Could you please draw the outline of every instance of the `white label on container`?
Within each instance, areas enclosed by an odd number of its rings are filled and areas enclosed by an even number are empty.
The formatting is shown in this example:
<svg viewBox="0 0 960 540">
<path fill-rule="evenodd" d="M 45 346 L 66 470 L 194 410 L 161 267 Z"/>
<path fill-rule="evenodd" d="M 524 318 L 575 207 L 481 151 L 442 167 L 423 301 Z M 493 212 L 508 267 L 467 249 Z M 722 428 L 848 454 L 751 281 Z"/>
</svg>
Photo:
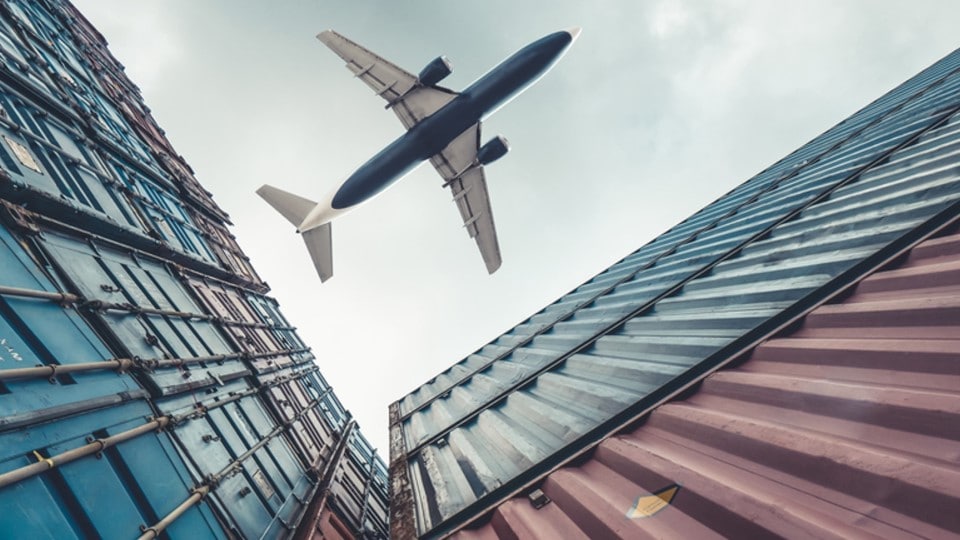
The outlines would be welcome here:
<svg viewBox="0 0 960 540">
<path fill-rule="evenodd" d="M 263 495 L 267 499 L 272 498 L 275 492 L 269 482 L 266 478 L 262 470 L 258 469 L 253 475 L 253 479 Z"/>
<path fill-rule="evenodd" d="M 3 138 L 20 163 L 26 167 L 38 173 L 43 174 L 42 170 L 27 147 L 12 139 L 4 135 Z"/>
</svg>

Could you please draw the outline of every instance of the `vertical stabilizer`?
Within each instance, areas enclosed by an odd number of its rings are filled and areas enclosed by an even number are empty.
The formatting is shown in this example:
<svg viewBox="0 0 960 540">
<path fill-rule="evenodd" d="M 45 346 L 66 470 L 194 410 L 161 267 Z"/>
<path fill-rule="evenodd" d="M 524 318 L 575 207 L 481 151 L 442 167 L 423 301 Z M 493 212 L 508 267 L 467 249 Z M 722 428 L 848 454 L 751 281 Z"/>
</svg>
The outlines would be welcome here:
<svg viewBox="0 0 960 540">
<path fill-rule="evenodd" d="M 332 249 L 332 239 L 331 224 L 327 223 L 319 227 L 306 231 L 302 235 L 319 276 L 322 282 L 333 276 Z"/>
<path fill-rule="evenodd" d="M 305 218 L 317 204 L 313 201 L 290 193 L 269 185 L 264 184 L 255 192 L 296 227 L 299 227 Z"/>
</svg>

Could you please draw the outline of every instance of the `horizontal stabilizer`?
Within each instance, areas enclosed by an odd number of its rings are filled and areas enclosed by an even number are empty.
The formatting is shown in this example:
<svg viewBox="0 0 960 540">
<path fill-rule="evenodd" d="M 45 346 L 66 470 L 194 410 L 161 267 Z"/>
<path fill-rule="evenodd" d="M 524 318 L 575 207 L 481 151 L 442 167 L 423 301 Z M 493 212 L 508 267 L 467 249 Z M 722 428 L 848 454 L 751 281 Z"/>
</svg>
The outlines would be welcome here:
<svg viewBox="0 0 960 540">
<path fill-rule="evenodd" d="M 302 235 L 319 276 L 322 282 L 333 276 L 332 249 L 332 242 L 331 223 L 326 223 L 321 226 L 302 233 Z"/>
<path fill-rule="evenodd" d="M 299 227 L 305 218 L 317 204 L 313 201 L 290 193 L 269 185 L 264 184 L 255 192 L 296 227 Z"/>
</svg>

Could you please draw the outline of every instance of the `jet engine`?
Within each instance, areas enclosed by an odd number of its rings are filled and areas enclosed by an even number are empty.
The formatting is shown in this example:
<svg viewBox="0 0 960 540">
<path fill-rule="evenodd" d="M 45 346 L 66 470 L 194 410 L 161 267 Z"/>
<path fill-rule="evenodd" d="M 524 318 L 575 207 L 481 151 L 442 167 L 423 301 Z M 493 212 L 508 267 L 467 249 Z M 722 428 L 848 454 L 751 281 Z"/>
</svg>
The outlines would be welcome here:
<svg viewBox="0 0 960 540">
<path fill-rule="evenodd" d="M 481 165 L 487 165 L 503 157 L 509 150 L 509 144 L 506 138 L 499 134 L 496 138 L 492 139 L 483 145 L 479 150 L 477 154 L 477 159 Z"/>
<path fill-rule="evenodd" d="M 425 86 L 432 86 L 436 84 L 452 73 L 452 63 L 446 58 L 441 56 L 436 58 L 426 65 L 418 75 L 418 79 L 421 84 Z"/>
</svg>

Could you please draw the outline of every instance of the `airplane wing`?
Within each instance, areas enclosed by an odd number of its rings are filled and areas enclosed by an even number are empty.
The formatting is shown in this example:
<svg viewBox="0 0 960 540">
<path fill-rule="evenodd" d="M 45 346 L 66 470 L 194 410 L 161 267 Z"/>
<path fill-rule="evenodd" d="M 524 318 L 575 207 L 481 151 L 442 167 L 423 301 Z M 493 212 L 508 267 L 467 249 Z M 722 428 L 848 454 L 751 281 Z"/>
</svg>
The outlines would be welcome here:
<svg viewBox="0 0 960 540">
<path fill-rule="evenodd" d="M 392 108 L 404 126 L 408 130 L 425 118 L 434 113 L 456 97 L 457 93 L 437 86 L 421 86 L 417 77 L 334 31 L 326 30 L 316 37 L 345 61 L 347 68 L 370 87 L 378 95 L 387 100 L 387 108 Z"/>
<path fill-rule="evenodd" d="M 501 266 L 501 256 L 482 165 L 470 166 L 475 162 L 480 143 L 480 124 L 477 123 L 456 138 L 440 153 L 431 158 L 431 162 L 450 187 L 468 233 L 476 242 L 489 274 L 493 273 Z"/>
</svg>

